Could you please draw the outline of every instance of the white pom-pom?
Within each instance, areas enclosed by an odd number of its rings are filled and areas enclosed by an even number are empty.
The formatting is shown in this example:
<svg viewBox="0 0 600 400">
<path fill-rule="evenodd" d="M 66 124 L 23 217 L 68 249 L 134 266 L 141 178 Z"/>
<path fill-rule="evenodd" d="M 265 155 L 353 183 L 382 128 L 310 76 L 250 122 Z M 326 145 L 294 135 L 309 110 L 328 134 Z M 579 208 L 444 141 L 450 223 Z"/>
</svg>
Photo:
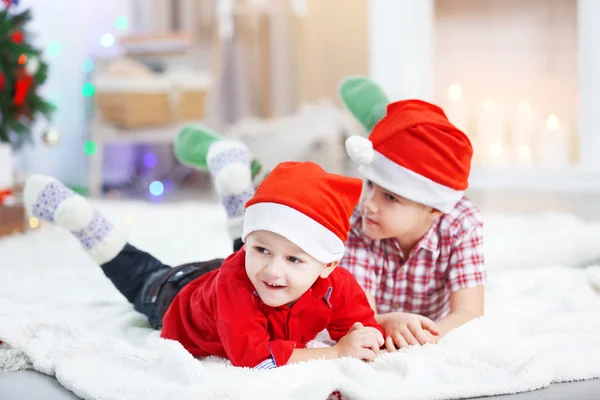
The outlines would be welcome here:
<svg viewBox="0 0 600 400">
<path fill-rule="evenodd" d="M 351 159 L 358 163 L 363 165 L 368 164 L 372 161 L 374 154 L 373 146 L 371 141 L 367 138 L 360 136 L 352 136 L 347 139 L 345 143 L 347 152 Z"/>
</svg>

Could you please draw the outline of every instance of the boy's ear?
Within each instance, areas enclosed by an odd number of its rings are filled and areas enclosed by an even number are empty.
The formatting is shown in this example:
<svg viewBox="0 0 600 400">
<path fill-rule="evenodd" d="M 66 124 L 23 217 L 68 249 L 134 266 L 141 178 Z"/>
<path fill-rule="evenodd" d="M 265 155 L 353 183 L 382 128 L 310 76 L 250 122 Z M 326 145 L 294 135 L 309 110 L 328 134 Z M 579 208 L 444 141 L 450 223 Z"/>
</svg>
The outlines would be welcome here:
<svg viewBox="0 0 600 400">
<path fill-rule="evenodd" d="M 341 262 L 337 261 L 335 261 L 326 265 L 325 269 L 324 269 L 320 275 L 320 277 L 324 279 L 328 277 L 335 269 L 339 264 Z"/>
<path fill-rule="evenodd" d="M 444 213 L 443 212 L 438 210 L 434 208 L 430 208 L 429 211 L 430 216 L 435 220 L 436 219 L 444 215 Z"/>
</svg>

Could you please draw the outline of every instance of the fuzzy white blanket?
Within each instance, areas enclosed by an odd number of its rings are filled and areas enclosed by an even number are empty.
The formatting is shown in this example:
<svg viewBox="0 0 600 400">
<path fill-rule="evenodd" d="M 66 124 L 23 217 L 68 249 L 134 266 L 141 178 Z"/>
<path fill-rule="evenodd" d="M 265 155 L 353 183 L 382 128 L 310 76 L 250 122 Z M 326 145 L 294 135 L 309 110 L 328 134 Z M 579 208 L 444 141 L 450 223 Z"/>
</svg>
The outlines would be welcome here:
<svg viewBox="0 0 600 400">
<path fill-rule="evenodd" d="M 325 399 L 333 390 L 339 390 L 347 397 L 359 399 L 445 399 L 520 392 L 544 387 L 551 383 L 600 377 L 600 296 L 594 287 L 600 288 L 600 267 L 572 267 L 600 259 L 600 227 L 563 214 L 532 218 L 506 217 L 490 215 L 486 217 L 486 256 L 489 262 L 490 281 L 486 291 L 486 317 L 469 323 L 445 336 L 438 345 L 411 348 L 392 354 L 385 354 L 369 365 L 352 359 L 309 362 L 261 372 L 235 368 L 220 359 L 195 360 L 177 343 L 162 340 L 116 291 L 68 233 L 49 227 L 34 233 L 0 240 L 0 338 L 11 346 L 10 350 L 0 348 L 0 370 L 22 369 L 31 365 L 37 370 L 56 377 L 62 385 L 84 399 L 279 399 Z M 195 204 L 154 206 L 136 203 L 99 203 L 100 208 L 117 222 L 135 221 L 130 233 L 132 243 L 173 264 L 225 255 L 231 248 L 224 229 L 224 215 L 219 207 Z"/>
</svg>

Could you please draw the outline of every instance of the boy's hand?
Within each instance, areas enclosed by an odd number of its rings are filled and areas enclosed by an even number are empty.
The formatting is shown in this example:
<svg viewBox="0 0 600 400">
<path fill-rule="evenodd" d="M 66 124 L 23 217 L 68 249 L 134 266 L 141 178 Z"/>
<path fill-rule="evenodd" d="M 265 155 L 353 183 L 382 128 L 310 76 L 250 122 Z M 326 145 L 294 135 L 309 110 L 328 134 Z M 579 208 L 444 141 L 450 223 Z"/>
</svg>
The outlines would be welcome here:
<svg viewBox="0 0 600 400">
<path fill-rule="evenodd" d="M 400 312 L 379 315 L 378 321 L 384 330 L 386 338 L 385 343 L 387 351 L 396 351 L 397 348 L 403 348 L 412 345 L 416 345 L 430 343 L 437 343 L 440 337 L 435 323 L 431 320 L 420 315 Z"/>
<path fill-rule="evenodd" d="M 355 323 L 344 337 L 342 337 L 335 346 L 339 357 L 349 357 L 358 358 L 367 361 L 373 361 L 379 351 L 379 348 L 384 345 L 384 340 L 380 331 L 372 327 L 365 327 L 360 323 Z"/>
</svg>

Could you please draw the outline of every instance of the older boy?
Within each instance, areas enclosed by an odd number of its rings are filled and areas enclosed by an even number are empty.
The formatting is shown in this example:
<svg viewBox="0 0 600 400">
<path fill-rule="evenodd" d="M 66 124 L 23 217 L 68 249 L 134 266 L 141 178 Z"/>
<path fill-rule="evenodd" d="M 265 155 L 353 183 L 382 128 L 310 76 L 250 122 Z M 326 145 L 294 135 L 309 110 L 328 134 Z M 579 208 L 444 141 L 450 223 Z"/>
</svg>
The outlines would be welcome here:
<svg viewBox="0 0 600 400">
<path fill-rule="evenodd" d="M 389 104 L 385 117 L 375 126 L 369 138 L 352 137 L 345 143 L 349 154 L 359 165 L 359 171 L 366 181 L 366 189 L 361 205 L 354 213 L 345 256 L 341 264 L 352 272 L 368 295 L 371 303 L 378 312 L 377 319 L 386 331 L 386 345 L 388 349 L 437 341 L 439 336 L 464 323 L 483 314 L 483 286 L 485 282 L 482 241 L 482 219 L 479 209 L 463 195 L 468 185 L 472 148 L 466 135 L 453 126 L 439 107 L 416 99 Z"/>
</svg>

